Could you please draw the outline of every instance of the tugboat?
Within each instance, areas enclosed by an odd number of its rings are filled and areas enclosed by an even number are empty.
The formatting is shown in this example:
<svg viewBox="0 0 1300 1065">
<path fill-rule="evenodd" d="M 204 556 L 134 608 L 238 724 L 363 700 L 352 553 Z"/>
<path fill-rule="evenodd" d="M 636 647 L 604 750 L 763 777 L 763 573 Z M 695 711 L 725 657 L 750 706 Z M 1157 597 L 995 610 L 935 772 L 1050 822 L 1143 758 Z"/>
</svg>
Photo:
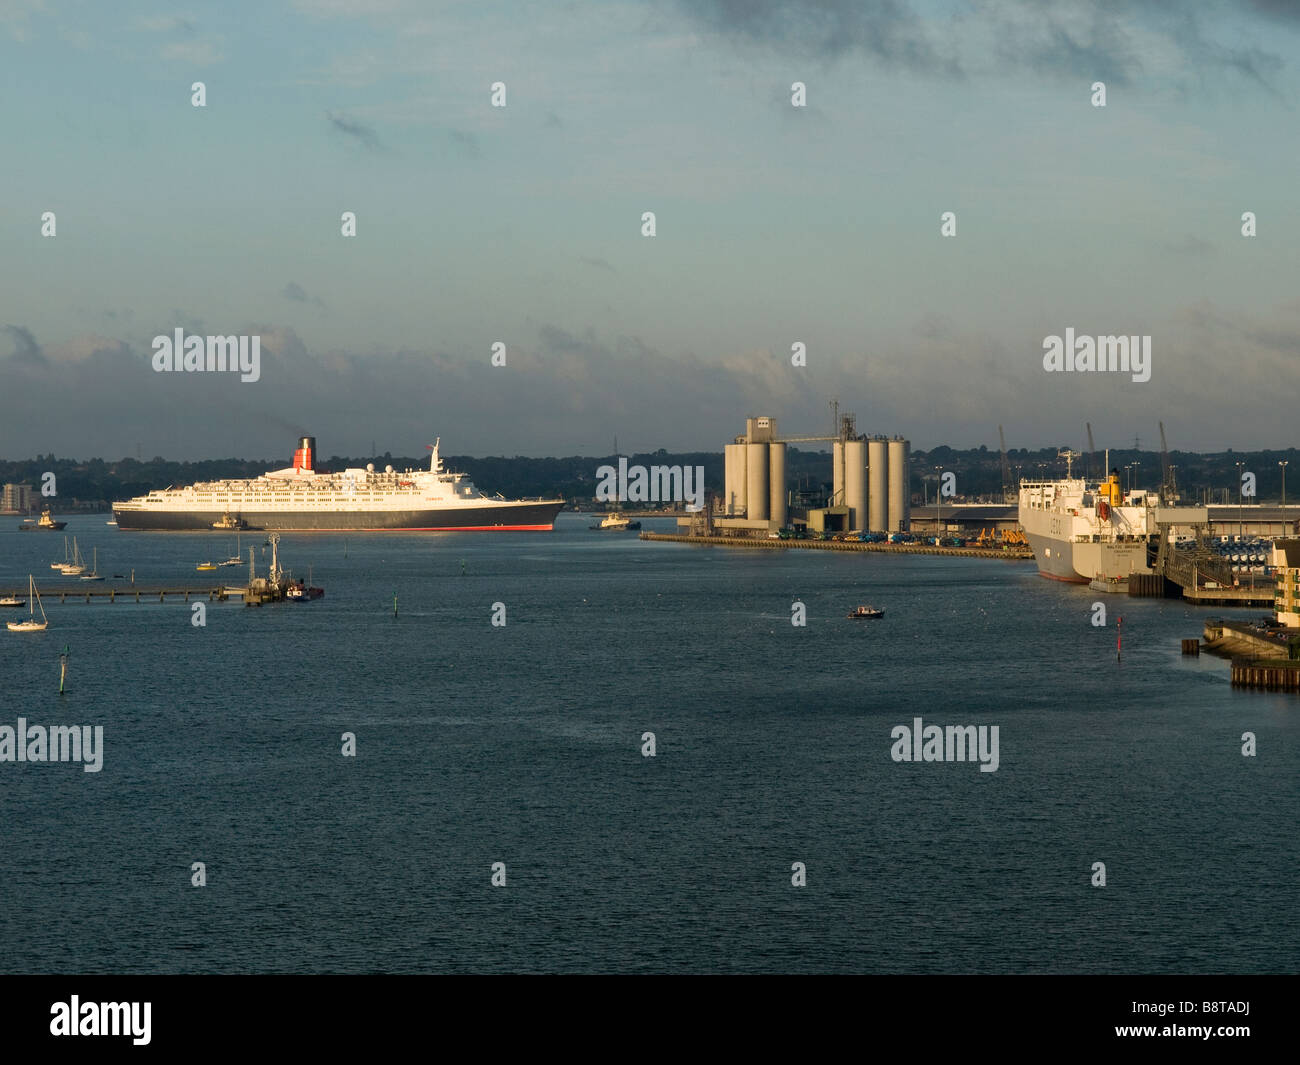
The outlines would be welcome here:
<svg viewBox="0 0 1300 1065">
<path fill-rule="evenodd" d="M 633 531 L 642 529 L 640 521 L 632 522 L 625 516 L 620 513 L 615 512 L 607 515 L 599 525 L 590 526 L 590 530 L 603 531 Z"/>
<path fill-rule="evenodd" d="M 19 526 L 20 531 L 44 530 L 55 531 L 64 529 L 67 523 L 53 519 L 50 509 L 47 507 L 42 510 L 39 520 L 25 519 Z"/>
<path fill-rule="evenodd" d="M 846 616 L 850 619 L 878 619 L 883 618 L 884 614 L 883 610 L 870 605 L 859 605 Z"/>
<path fill-rule="evenodd" d="M 285 593 L 286 600 L 293 602 L 305 602 L 323 598 L 325 589 L 313 586 L 306 586 L 299 580 L 289 584 Z"/>
<path fill-rule="evenodd" d="M 229 513 L 224 513 L 222 517 L 219 521 L 212 523 L 212 528 L 220 530 L 242 530 L 247 528 L 247 522 L 237 516 L 232 517 Z"/>
<path fill-rule="evenodd" d="M 291 580 L 285 591 L 285 599 L 291 602 L 306 602 L 322 598 L 325 594 L 324 589 L 311 584 L 311 570 L 309 566 L 308 583 L 304 584 L 301 579 Z"/>
</svg>

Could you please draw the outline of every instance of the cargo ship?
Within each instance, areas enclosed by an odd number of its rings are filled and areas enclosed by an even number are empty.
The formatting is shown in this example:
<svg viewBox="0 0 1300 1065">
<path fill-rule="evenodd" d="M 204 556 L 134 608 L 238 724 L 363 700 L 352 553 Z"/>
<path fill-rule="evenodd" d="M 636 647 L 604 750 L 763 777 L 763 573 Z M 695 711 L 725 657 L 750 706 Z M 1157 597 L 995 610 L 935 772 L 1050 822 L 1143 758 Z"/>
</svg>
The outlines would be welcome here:
<svg viewBox="0 0 1300 1065">
<path fill-rule="evenodd" d="M 248 479 L 203 482 L 179 488 L 171 487 L 112 504 L 119 530 L 127 531 L 206 531 L 231 524 L 249 530 L 286 531 L 550 531 L 564 500 L 510 500 L 482 495 L 466 474 L 446 471 L 439 456 L 440 439 L 430 446 L 430 468 L 397 472 L 390 466 L 378 472 L 373 464 L 332 473 L 315 470 L 315 438 L 300 437 L 291 466 Z"/>
<path fill-rule="evenodd" d="M 1147 493 L 1142 490 L 1125 493 L 1121 490 L 1118 471 L 1112 470 L 1104 481 L 1091 483 L 1072 476 L 1072 461 L 1076 454 L 1068 451 L 1061 454 L 1067 461 L 1067 478 L 1053 481 L 1021 481 L 1019 492 L 1019 522 L 1034 553 L 1040 575 L 1057 580 L 1080 583 L 1126 581 L 1130 575 L 1152 573 L 1151 555 L 1155 528 Z"/>
</svg>

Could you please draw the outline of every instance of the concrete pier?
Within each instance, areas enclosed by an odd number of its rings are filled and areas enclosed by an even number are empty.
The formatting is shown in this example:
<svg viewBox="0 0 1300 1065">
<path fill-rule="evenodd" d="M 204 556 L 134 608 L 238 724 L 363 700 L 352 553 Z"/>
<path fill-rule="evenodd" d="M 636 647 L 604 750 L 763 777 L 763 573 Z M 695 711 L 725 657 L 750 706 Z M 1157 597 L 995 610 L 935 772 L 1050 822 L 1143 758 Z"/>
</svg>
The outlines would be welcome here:
<svg viewBox="0 0 1300 1065">
<path fill-rule="evenodd" d="M 930 555 L 971 558 L 984 558 L 1017 561 L 1033 561 L 1032 551 L 1026 547 L 1009 546 L 1004 548 L 949 547 L 921 544 L 866 543 L 855 541 L 828 541 L 791 539 L 779 540 L 744 537 L 710 537 L 642 532 L 638 535 L 641 540 L 683 543 L 699 546 L 768 550 L 781 550 L 794 549 Z"/>
</svg>

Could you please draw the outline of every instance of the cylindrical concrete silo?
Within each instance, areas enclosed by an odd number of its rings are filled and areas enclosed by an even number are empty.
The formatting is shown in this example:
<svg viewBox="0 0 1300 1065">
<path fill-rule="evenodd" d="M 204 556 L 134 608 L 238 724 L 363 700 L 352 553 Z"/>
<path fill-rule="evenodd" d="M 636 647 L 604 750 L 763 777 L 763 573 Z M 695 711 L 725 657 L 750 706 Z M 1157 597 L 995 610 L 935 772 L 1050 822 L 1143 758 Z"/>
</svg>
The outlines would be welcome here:
<svg viewBox="0 0 1300 1065">
<path fill-rule="evenodd" d="M 890 531 L 908 530 L 910 522 L 910 488 L 909 471 L 910 445 L 908 441 L 900 439 L 888 440 L 888 518 Z"/>
<path fill-rule="evenodd" d="M 747 494 L 746 463 L 746 445 L 737 443 L 725 445 L 725 502 L 724 513 L 729 516 L 740 516 L 745 513 Z"/>
<path fill-rule="evenodd" d="M 786 526 L 788 515 L 786 485 L 786 443 L 771 443 L 769 447 L 770 462 L 769 467 L 769 518 L 780 527 Z"/>
<path fill-rule="evenodd" d="M 871 531 L 887 531 L 888 523 L 888 456 L 887 440 L 878 438 L 873 438 L 867 442 L 868 459 L 868 523 L 867 528 Z"/>
<path fill-rule="evenodd" d="M 852 530 L 868 531 L 867 452 L 866 442 L 858 440 L 850 440 L 845 445 L 844 463 L 845 467 L 845 493 L 844 502 L 850 509 L 848 520 L 848 528 Z"/>
<path fill-rule="evenodd" d="M 747 519 L 753 520 L 767 520 L 769 500 L 768 454 L 768 444 L 751 444 L 746 444 Z"/>
<path fill-rule="evenodd" d="M 844 501 L 845 479 L 845 466 L 844 445 L 843 441 L 835 440 L 832 445 L 832 494 L 829 501 L 830 505 L 838 505 Z"/>
</svg>

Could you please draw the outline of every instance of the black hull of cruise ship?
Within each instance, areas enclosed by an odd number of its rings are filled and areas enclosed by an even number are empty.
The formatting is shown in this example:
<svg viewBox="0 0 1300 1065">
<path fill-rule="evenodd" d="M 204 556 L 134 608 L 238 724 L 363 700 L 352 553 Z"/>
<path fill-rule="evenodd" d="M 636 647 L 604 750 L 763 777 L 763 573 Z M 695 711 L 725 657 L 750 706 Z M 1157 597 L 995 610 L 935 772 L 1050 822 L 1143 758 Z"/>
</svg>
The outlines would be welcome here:
<svg viewBox="0 0 1300 1065">
<path fill-rule="evenodd" d="M 238 516 L 247 532 L 494 531 L 551 531 L 556 516 L 563 506 L 563 501 L 503 503 L 499 506 L 387 511 L 330 511 L 310 512 L 241 511 Z M 120 531 L 200 531 L 215 533 L 242 531 L 213 528 L 229 512 L 215 511 L 141 511 L 114 507 L 114 514 Z"/>
</svg>

